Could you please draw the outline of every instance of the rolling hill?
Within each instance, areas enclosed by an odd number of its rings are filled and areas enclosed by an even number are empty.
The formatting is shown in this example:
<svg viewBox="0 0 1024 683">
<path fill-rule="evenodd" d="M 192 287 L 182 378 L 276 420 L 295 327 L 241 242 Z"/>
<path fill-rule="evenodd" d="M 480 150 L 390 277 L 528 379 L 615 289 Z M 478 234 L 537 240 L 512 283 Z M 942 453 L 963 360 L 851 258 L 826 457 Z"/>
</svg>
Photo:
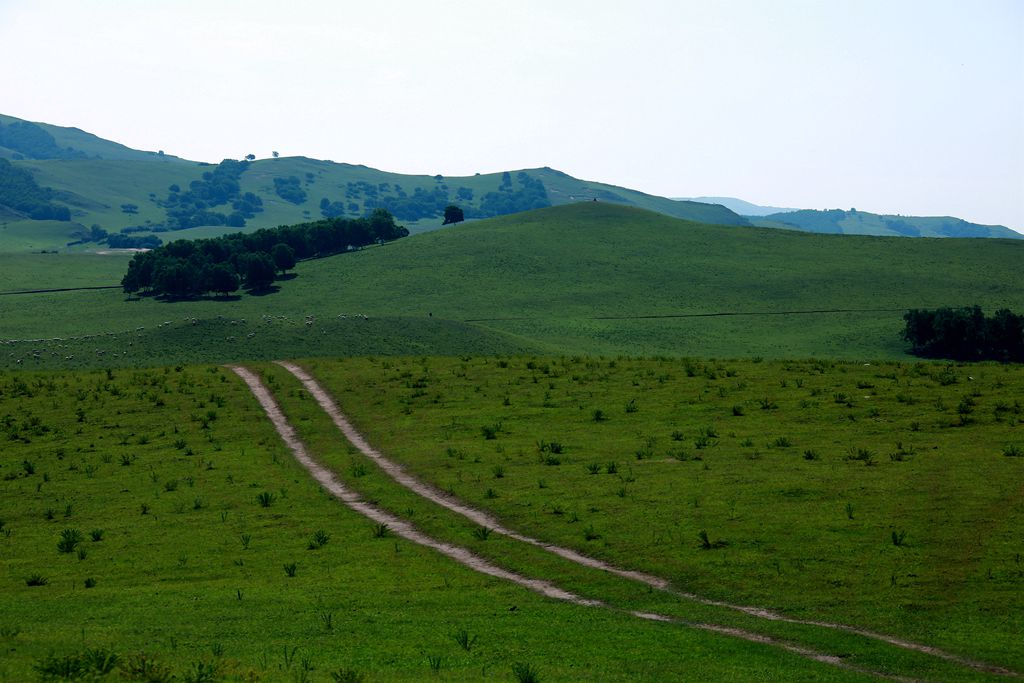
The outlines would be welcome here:
<svg viewBox="0 0 1024 683">
<path fill-rule="evenodd" d="M 0 115 L 0 159 L 29 174 L 49 202 L 70 210 L 63 231 L 40 231 L 37 239 L 24 239 L 33 233 L 28 212 L 0 201 L 0 250 L 36 251 L 69 248 L 68 242 L 79 242 L 94 225 L 110 233 L 126 231 L 135 237 L 155 234 L 164 239 L 203 237 L 237 230 L 243 221 L 247 230 L 306 221 L 327 216 L 363 216 L 378 207 L 385 207 L 414 233 L 441 227 L 444 206 L 453 202 L 464 209 L 469 220 L 548 206 L 587 201 L 608 202 L 634 206 L 685 219 L 728 225 L 749 225 L 748 221 L 724 207 L 695 202 L 679 202 L 612 185 L 581 180 L 547 167 L 459 177 L 397 174 L 357 165 L 295 157 L 230 162 L 230 166 L 188 161 L 161 152 L 141 152 L 76 129 L 28 122 Z M 191 213 L 181 219 L 182 198 L 202 200 L 188 205 Z M 76 250 L 100 248 L 96 241 L 70 246 Z M 4 240 L 4 229 L 20 235 L 16 242 Z"/>
<path fill-rule="evenodd" d="M 166 303 L 149 298 L 127 301 L 119 289 L 0 295 L 6 339 L 2 363 L 74 365 L 179 362 L 188 359 L 216 362 L 295 355 L 502 353 L 514 350 L 567 354 L 763 357 L 907 358 L 907 346 L 899 339 L 905 309 L 978 304 L 987 310 L 1024 308 L 1023 242 L 1015 240 L 925 240 L 831 235 L 690 223 L 632 207 L 586 202 L 473 222 L 404 238 L 380 247 L 299 263 L 296 278 L 278 281 L 279 292 L 264 296 L 243 295 L 232 301 L 206 299 Z M 70 269 L 92 268 L 92 279 L 76 278 L 76 286 L 116 285 L 125 269 L 126 256 L 54 255 L 7 255 L 0 291 L 63 287 Z"/>
</svg>

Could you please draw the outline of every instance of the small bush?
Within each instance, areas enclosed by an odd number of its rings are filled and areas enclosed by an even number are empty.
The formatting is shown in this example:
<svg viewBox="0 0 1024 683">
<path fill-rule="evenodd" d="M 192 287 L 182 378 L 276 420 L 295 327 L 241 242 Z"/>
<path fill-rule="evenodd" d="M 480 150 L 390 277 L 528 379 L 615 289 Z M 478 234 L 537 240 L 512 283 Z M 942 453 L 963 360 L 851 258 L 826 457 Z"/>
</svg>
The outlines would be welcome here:
<svg viewBox="0 0 1024 683">
<path fill-rule="evenodd" d="M 589 463 L 586 467 L 589 474 L 594 475 L 599 474 L 601 470 L 601 465 L 597 463 Z"/>
<path fill-rule="evenodd" d="M 493 530 L 485 526 L 480 526 L 473 530 L 473 536 L 477 539 L 483 541 L 487 540 L 492 532 Z"/>
<path fill-rule="evenodd" d="M 97 583 L 95 579 L 91 577 L 89 577 L 84 580 L 84 588 L 91 588 L 95 587 Z"/>
<path fill-rule="evenodd" d="M 776 438 L 773 442 L 773 446 L 780 448 L 787 448 L 792 447 L 792 442 L 788 437 L 783 436 Z"/>
<path fill-rule="evenodd" d="M 26 578 L 26 585 L 32 587 L 40 586 L 44 586 L 48 584 L 48 578 L 47 578 L 37 573 L 31 575 Z"/>
<path fill-rule="evenodd" d="M 491 425 L 485 425 L 481 427 L 481 431 L 486 441 L 487 440 L 492 440 L 496 439 L 498 434 L 501 430 L 502 426 L 501 423 L 495 423 Z"/>
<path fill-rule="evenodd" d="M 264 491 L 257 495 L 257 500 L 261 507 L 267 508 L 273 505 L 276 499 L 276 495 L 270 492 Z"/>
<path fill-rule="evenodd" d="M 605 470 L 607 474 L 613 475 L 617 473 L 617 464 L 614 462 L 610 462 L 605 465 Z"/>
<path fill-rule="evenodd" d="M 636 403 L 636 399 L 635 398 L 627 402 L 624 409 L 627 414 L 635 413 L 638 411 L 638 407 Z"/>
<path fill-rule="evenodd" d="M 539 683 L 540 680 L 538 670 L 530 664 L 521 662 L 513 664 L 512 669 L 513 674 L 518 683 Z"/>
<path fill-rule="evenodd" d="M 811 449 L 806 449 L 803 454 L 803 458 L 806 460 L 819 460 L 820 458 L 819 454 L 815 450 Z"/>
<path fill-rule="evenodd" d="M 899 547 L 903 547 L 905 543 L 906 530 L 902 530 L 898 532 L 894 531 L 891 534 L 891 539 L 894 546 Z"/>
<path fill-rule="evenodd" d="M 504 468 L 500 465 L 497 465 L 492 468 L 492 472 L 493 476 L 497 479 L 504 478 L 505 474 Z"/>
<path fill-rule="evenodd" d="M 1003 450 L 1003 455 L 1006 457 L 1024 457 L 1024 448 L 1013 444 L 1006 446 Z"/>
<path fill-rule="evenodd" d="M 468 652 L 470 651 L 477 640 L 477 635 L 471 636 L 465 629 L 461 629 L 455 633 L 454 639 L 457 643 L 463 649 Z"/>
<path fill-rule="evenodd" d="M 314 533 L 307 547 L 311 550 L 316 550 L 321 548 L 329 542 L 331 536 L 325 531 L 321 529 Z"/>
<path fill-rule="evenodd" d="M 597 422 L 602 422 L 607 420 L 607 417 L 603 410 L 599 409 L 595 409 L 592 413 L 592 421 Z"/>
<path fill-rule="evenodd" d="M 388 536 L 390 532 L 390 528 L 387 524 L 382 522 L 375 525 L 373 529 L 373 538 L 384 538 Z"/>
<path fill-rule="evenodd" d="M 744 407 L 741 405 L 733 405 L 732 408 L 732 416 L 742 416 L 745 414 Z"/>
<path fill-rule="evenodd" d="M 57 545 L 59 552 L 64 553 L 70 553 L 74 551 L 78 544 L 85 540 L 80 530 L 67 528 L 63 530 Z"/>
<path fill-rule="evenodd" d="M 297 572 L 297 564 L 294 562 L 292 562 L 284 565 L 284 569 L 286 576 L 291 577 L 295 577 Z"/>
</svg>

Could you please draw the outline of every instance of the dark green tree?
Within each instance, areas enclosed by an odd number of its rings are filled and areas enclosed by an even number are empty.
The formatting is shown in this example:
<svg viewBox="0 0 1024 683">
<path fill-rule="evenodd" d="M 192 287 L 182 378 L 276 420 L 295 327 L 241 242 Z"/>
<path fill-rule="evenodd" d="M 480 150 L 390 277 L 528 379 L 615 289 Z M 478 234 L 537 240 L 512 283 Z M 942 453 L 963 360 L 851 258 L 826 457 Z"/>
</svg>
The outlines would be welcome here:
<svg viewBox="0 0 1024 683">
<path fill-rule="evenodd" d="M 214 266 L 209 270 L 208 281 L 206 286 L 208 290 L 220 293 L 222 296 L 226 296 L 232 292 L 237 291 L 240 285 L 238 276 L 231 267 L 223 263 Z"/>
<path fill-rule="evenodd" d="M 284 243 L 279 243 L 274 245 L 271 251 L 271 256 L 278 271 L 283 273 L 295 267 L 296 264 L 295 251 L 292 247 Z"/>
<path fill-rule="evenodd" d="M 444 218 L 443 225 L 453 224 L 464 221 L 464 213 L 462 209 L 455 205 L 448 205 L 444 211 Z"/>
<path fill-rule="evenodd" d="M 260 252 L 251 255 L 247 258 L 245 266 L 245 279 L 246 285 L 250 290 L 257 291 L 264 291 L 270 287 L 274 280 L 276 271 L 272 260 L 266 253 Z"/>
</svg>

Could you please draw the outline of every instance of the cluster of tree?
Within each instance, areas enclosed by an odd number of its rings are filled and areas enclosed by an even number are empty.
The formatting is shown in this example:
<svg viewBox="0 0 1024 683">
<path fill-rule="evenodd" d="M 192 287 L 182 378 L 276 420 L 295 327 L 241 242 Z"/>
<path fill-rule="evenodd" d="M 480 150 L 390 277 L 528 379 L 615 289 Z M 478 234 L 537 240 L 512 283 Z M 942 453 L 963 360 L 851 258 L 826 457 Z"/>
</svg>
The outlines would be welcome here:
<svg viewBox="0 0 1024 683">
<path fill-rule="evenodd" d="M 70 147 L 62 148 L 57 144 L 53 136 L 43 128 L 33 123 L 25 121 L 15 121 L 5 126 L 0 123 L 0 147 L 5 147 L 19 154 L 22 158 L 37 159 L 64 159 L 87 158 L 86 154 Z"/>
<path fill-rule="evenodd" d="M 552 206 L 544 185 L 541 180 L 530 177 L 527 173 L 520 171 L 516 177 L 520 185 L 519 189 L 514 189 L 509 171 L 503 174 L 502 182 L 497 192 L 489 192 L 482 197 L 478 208 L 468 213 L 469 217 L 479 218 L 503 215 Z"/>
<path fill-rule="evenodd" d="M 302 189 L 299 178 L 295 176 L 290 176 L 286 178 L 276 177 L 273 180 L 276 194 L 283 199 L 289 202 L 297 205 L 306 201 L 307 196 L 306 192 Z"/>
<path fill-rule="evenodd" d="M 112 248 L 129 249 L 154 249 L 162 245 L 162 240 L 158 237 L 154 235 L 136 236 L 121 234 L 109 234 L 105 239 L 108 246 Z"/>
<path fill-rule="evenodd" d="M 186 229 L 202 225 L 226 225 L 232 227 L 245 227 L 245 221 L 263 210 L 261 198 L 250 192 L 240 193 L 239 177 L 248 169 L 249 162 L 225 159 L 211 171 L 204 172 L 201 179 L 190 182 L 188 189 L 184 191 L 176 184 L 170 186 L 167 198 L 162 204 L 167 213 L 166 230 Z M 226 214 L 212 209 L 231 204 L 232 211 Z"/>
<path fill-rule="evenodd" d="M 53 204 L 50 200 L 53 194 L 50 188 L 40 187 L 29 171 L 16 167 L 8 159 L 0 158 L 0 205 L 21 213 L 35 220 L 47 220 L 70 221 L 70 209 L 66 206 Z"/>
<path fill-rule="evenodd" d="M 906 324 L 902 339 L 911 343 L 913 353 L 918 356 L 969 361 L 980 360 L 993 360 L 1015 362 L 1024 362 L 1024 316 L 1015 314 L 1007 309 L 1000 309 L 991 317 L 986 317 L 978 306 L 963 308 L 942 308 L 935 310 L 911 310 L 903 316 Z"/>
<path fill-rule="evenodd" d="M 533 178 L 524 172 L 517 173 L 518 189 L 510 172 L 505 172 L 497 191 L 487 193 L 480 200 L 478 206 L 473 206 L 474 192 L 471 188 L 461 186 L 456 189 L 453 198 L 448 186 L 440 175 L 434 177 L 435 184 L 433 188 L 416 187 L 411 196 L 398 184 L 380 183 L 375 185 L 364 181 L 347 183 L 344 200 L 334 201 L 327 197 L 320 200 L 320 213 L 327 218 L 345 215 L 359 215 L 361 207 L 358 201 L 362 200 L 362 210 L 369 211 L 378 208 L 385 208 L 398 219 L 412 221 L 442 216 L 454 200 L 461 203 L 466 218 L 484 218 L 551 206 L 543 181 Z"/>
<path fill-rule="evenodd" d="M 225 295 L 238 290 L 242 285 L 254 291 L 266 291 L 277 275 L 293 268 L 297 259 L 336 254 L 377 242 L 389 241 L 408 235 L 408 230 L 395 224 L 393 216 L 384 210 L 376 210 L 368 217 L 356 219 L 337 218 L 246 233 L 236 233 L 216 238 L 197 240 L 179 240 L 134 256 L 121 283 L 124 291 L 130 294 L 144 292 L 174 299 L 189 298 L 212 292 Z"/>
<path fill-rule="evenodd" d="M 68 246 L 93 242 L 100 244 L 105 243 L 112 248 L 121 248 L 152 249 L 158 247 L 162 244 L 162 240 L 154 235 L 138 236 L 132 236 L 124 233 L 118 234 L 111 234 L 97 224 L 93 224 L 89 230 L 82 230 L 75 233 L 77 240 L 68 243 Z"/>
</svg>

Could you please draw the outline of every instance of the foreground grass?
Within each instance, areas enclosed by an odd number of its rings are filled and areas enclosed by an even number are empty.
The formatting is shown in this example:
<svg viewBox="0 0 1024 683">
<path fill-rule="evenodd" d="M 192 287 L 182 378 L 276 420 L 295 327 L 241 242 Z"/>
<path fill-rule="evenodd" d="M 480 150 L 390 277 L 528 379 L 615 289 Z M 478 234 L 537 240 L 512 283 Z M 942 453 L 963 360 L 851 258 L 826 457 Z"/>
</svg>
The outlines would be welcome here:
<svg viewBox="0 0 1024 683">
<path fill-rule="evenodd" d="M 614 613 L 557 603 L 472 572 L 419 547 L 375 532 L 371 524 L 324 495 L 291 459 L 245 387 L 222 367 L 187 368 L 83 373 L 0 373 L 0 420 L 6 444 L 0 466 L 0 680 L 32 680 L 82 661 L 85 654 L 116 653 L 128 678 L 144 679 L 140 653 L 180 680 L 344 680 L 345 671 L 365 675 L 366 680 L 419 680 L 436 674 L 441 680 L 513 679 L 513 665 L 526 663 L 545 680 L 661 680 L 756 679 L 855 680 L 859 677 L 772 648 Z M 309 550 L 319 531 L 328 540 Z M 460 646 L 458 633 L 465 631 L 470 647 Z"/>
<path fill-rule="evenodd" d="M 1016 640 L 1024 625 L 1022 546 L 1017 532 L 1024 518 L 1021 491 L 1024 444 L 1021 422 L 1022 370 L 1020 366 L 805 362 L 697 361 L 564 358 L 354 359 L 307 363 L 372 442 L 425 480 L 499 516 L 515 529 L 628 566 L 670 578 L 677 587 L 711 597 L 773 608 L 795 617 L 853 623 L 1020 669 L 1024 664 Z M 282 388 L 290 386 L 292 411 L 303 393 L 279 371 L 267 368 Z"/>
</svg>

